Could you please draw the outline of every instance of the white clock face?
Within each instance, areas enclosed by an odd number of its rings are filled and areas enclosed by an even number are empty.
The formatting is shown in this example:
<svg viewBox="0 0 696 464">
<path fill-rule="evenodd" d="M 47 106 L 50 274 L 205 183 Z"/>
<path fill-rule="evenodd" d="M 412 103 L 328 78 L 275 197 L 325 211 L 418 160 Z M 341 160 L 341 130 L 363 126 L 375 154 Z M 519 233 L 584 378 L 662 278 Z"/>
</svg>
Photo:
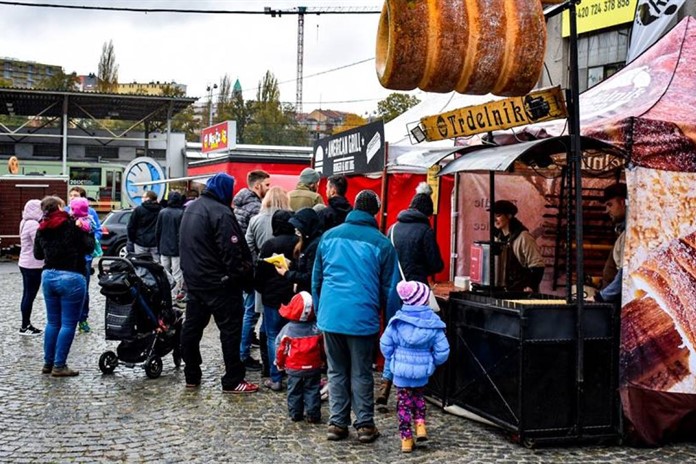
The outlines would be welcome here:
<svg viewBox="0 0 696 464">
<path fill-rule="evenodd" d="M 126 168 L 124 174 L 123 193 L 129 204 L 134 207 L 139 206 L 142 202 L 142 196 L 146 190 L 154 191 L 157 195 L 160 201 L 165 193 L 166 184 L 155 182 L 166 179 L 162 169 L 154 159 L 147 157 L 140 157 L 133 160 Z M 147 182 L 154 182 L 148 185 Z"/>
</svg>

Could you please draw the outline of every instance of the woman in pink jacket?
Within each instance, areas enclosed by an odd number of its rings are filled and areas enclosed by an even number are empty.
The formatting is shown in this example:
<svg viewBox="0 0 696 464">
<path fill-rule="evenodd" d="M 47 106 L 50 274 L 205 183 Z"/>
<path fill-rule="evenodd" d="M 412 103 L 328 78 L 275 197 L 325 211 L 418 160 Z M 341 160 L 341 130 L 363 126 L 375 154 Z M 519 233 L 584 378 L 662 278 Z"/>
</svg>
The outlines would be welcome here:
<svg viewBox="0 0 696 464">
<path fill-rule="evenodd" d="M 40 219 L 42 218 L 41 201 L 37 199 L 33 199 L 28 201 L 24 206 L 22 220 L 19 227 L 19 232 L 21 243 L 21 250 L 18 263 L 23 282 L 23 294 L 21 302 L 22 325 L 19 331 L 20 335 L 32 336 L 41 334 L 42 330 L 38 329 L 31 325 L 30 319 L 33 307 L 33 303 L 40 287 L 44 261 L 34 258 L 34 242 Z"/>
</svg>

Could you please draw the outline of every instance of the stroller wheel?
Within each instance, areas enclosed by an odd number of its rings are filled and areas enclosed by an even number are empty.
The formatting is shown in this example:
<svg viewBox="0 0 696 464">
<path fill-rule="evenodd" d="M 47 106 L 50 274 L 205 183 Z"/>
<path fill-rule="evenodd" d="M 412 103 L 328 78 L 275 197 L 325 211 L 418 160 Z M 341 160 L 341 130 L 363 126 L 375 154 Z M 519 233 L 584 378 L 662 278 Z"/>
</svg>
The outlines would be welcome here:
<svg viewBox="0 0 696 464">
<path fill-rule="evenodd" d="M 112 351 L 107 351 L 102 354 L 99 359 L 99 367 L 103 374 L 112 374 L 117 366 L 118 364 L 118 359 L 116 354 Z"/>
<path fill-rule="evenodd" d="M 158 356 L 152 356 L 147 360 L 144 368 L 147 376 L 152 379 L 158 378 L 161 374 L 163 366 L 161 358 Z"/>
</svg>

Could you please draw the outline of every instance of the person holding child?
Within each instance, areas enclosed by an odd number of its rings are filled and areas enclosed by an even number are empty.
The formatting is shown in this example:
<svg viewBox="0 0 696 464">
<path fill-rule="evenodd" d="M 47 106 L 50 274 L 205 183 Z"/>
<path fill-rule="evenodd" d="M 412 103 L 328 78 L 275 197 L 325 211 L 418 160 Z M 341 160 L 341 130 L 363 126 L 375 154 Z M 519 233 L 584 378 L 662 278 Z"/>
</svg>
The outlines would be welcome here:
<svg viewBox="0 0 696 464">
<path fill-rule="evenodd" d="M 277 339 L 278 345 L 275 358 L 278 369 L 287 371 L 288 377 L 288 385 L 287 400 L 289 416 L 294 421 L 301 421 L 304 417 L 308 423 L 317 424 L 321 422 L 321 396 L 320 392 L 321 372 L 325 365 L 325 356 L 322 335 L 316 325 L 311 294 L 303 291 L 294 296 L 289 304 L 280 306 L 280 315 L 289 321 L 280 332 Z"/>
<path fill-rule="evenodd" d="M 444 363 L 449 355 L 449 344 L 445 335 L 445 324 L 432 310 L 428 305 L 430 290 L 426 284 L 416 281 L 402 281 L 397 284 L 397 291 L 404 304 L 389 322 L 380 340 L 380 348 L 387 364 L 392 372 L 394 384 L 397 388 L 397 414 L 403 453 L 410 453 L 413 449 L 414 444 L 412 426 L 415 420 L 416 441 L 427 441 L 426 422 L 426 406 L 424 396 L 424 388 L 436 367 Z"/>
<path fill-rule="evenodd" d="M 42 199 L 41 206 L 43 216 L 36 234 L 34 249 L 34 257 L 39 260 L 44 260 L 44 269 L 42 275 L 42 283 L 47 322 L 45 330 L 43 374 L 50 374 L 55 377 L 70 377 L 80 374 L 77 370 L 70 369 L 67 365 L 67 358 L 81 313 L 86 291 L 85 256 L 93 251 L 95 246 L 94 235 L 84 231 L 64 209 L 65 203 L 58 197 L 50 196 Z"/>
</svg>

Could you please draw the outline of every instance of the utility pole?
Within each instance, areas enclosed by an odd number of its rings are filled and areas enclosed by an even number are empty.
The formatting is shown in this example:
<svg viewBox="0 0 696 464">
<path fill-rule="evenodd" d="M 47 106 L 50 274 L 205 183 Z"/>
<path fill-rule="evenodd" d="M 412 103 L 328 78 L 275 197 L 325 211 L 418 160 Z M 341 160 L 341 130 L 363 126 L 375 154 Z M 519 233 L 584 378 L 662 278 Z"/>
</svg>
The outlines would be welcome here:
<svg viewBox="0 0 696 464">
<path fill-rule="evenodd" d="M 305 14 L 378 14 L 382 12 L 378 10 L 374 10 L 374 7 L 334 7 L 312 8 L 302 6 L 286 10 L 273 9 L 270 7 L 264 7 L 264 12 L 272 17 L 280 17 L 284 14 L 294 14 L 298 16 L 297 49 L 297 60 L 296 99 L 295 110 L 297 115 L 302 112 L 303 89 L 303 66 L 304 44 L 304 20 Z"/>
<path fill-rule="evenodd" d="M 218 88 L 218 84 L 214 84 L 212 85 L 208 85 L 206 90 L 209 92 L 209 117 L 208 126 L 212 126 L 213 124 L 213 94 L 214 90 Z"/>
</svg>

